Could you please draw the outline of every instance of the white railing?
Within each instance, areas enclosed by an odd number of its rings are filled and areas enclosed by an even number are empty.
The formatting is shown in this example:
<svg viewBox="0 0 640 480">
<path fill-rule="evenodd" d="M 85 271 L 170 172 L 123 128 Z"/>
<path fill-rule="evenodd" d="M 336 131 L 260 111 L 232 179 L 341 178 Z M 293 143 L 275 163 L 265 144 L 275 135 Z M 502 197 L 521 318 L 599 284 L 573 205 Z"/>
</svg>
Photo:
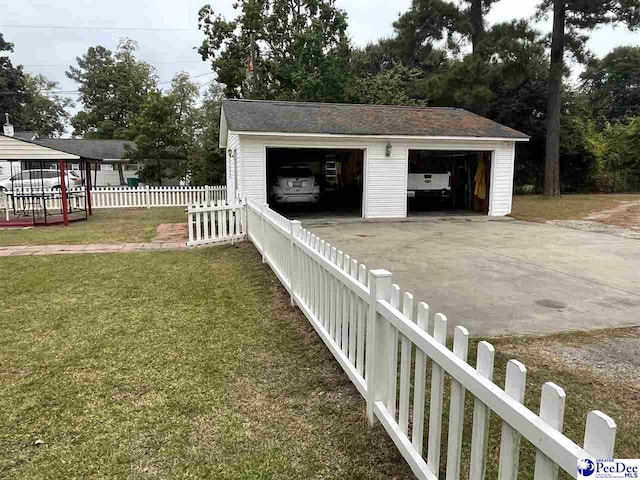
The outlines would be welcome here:
<svg viewBox="0 0 640 480">
<path fill-rule="evenodd" d="M 24 189 L 16 189 L 5 192 L 9 206 L 9 210 L 14 210 L 22 212 L 33 211 L 53 211 L 62 209 L 61 189 L 35 189 L 26 188 Z M 84 187 L 67 189 L 67 195 L 68 205 L 73 209 L 85 209 L 86 205 L 85 191 Z"/>
<path fill-rule="evenodd" d="M 469 334 L 463 326 L 455 327 L 452 350 L 447 347 L 447 318 L 441 313 L 432 314 L 427 303 L 417 303 L 409 292 L 401 293 L 400 288 L 392 283 L 392 274 L 383 270 L 368 271 L 365 266 L 301 227 L 300 222 L 288 220 L 262 204 L 249 199 L 247 203 L 247 234 L 289 293 L 292 303 L 300 308 L 366 401 L 370 423 L 380 422 L 419 479 L 437 479 L 443 470 L 447 480 L 460 478 L 466 394 L 473 396 L 473 417 L 468 479 L 484 479 L 490 418 L 492 412 L 502 420 L 498 478 L 503 479 L 517 478 L 521 438 L 527 439 L 537 450 L 535 464 L 530 467 L 536 480 L 556 479 L 559 467 L 576 479 L 578 460 L 584 458 L 613 458 L 616 428 L 612 419 L 598 411 L 588 412 L 583 448 L 562 434 L 565 394 L 562 388 L 550 382 L 544 384 L 541 393 L 540 413 L 536 414 L 523 405 L 526 376 L 526 367 L 515 359 L 507 362 L 505 389 L 493 383 L 494 347 L 486 341 L 478 343 L 476 369 L 467 364 Z M 442 432 L 446 375 L 451 379 L 448 432 Z M 442 434 L 446 435 L 446 465 L 440 465 Z M 427 369 L 431 370 L 430 385 L 426 385 Z M 427 396 L 429 409 L 425 419 Z"/>
<path fill-rule="evenodd" d="M 141 208 L 164 207 L 183 207 L 194 204 L 206 204 L 227 200 L 226 186 L 169 186 L 163 187 L 155 186 L 135 187 L 96 187 L 91 190 L 92 208 Z"/>
<path fill-rule="evenodd" d="M 189 205 L 187 209 L 188 217 L 188 227 L 189 239 L 186 245 L 191 246 L 220 243 L 227 243 L 246 239 L 246 211 L 245 204 L 240 201 L 233 204 L 228 204 L 225 199 L 204 205 L 197 204 Z"/>
</svg>

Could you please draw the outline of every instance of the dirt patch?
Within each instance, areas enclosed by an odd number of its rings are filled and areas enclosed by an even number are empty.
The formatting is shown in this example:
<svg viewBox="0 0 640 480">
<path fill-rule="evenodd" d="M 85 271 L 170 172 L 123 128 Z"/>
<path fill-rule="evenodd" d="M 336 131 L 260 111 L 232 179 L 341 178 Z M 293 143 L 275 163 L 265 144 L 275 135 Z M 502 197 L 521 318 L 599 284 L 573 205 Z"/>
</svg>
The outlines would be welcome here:
<svg viewBox="0 0 640 480">
<path fill-rule="evenodd" d="M 156 234 L 152 241 L 155 242 L 180 241 L 188 239 L 188 235 L 187 224 L 179 223 L 169 223 L 167 224 L 161 224 L 157 227 Z"/>
<path fill-rule="evenodd" d="M 581 220 L 554 220 L 549 222 L 557 225 L 591 232 L 608 234 L 625 238 L 640 239 L 640 201 L 622 202 L 614 208 L 599 211 L 592 213 Z"/>
<path fill-rule="evenodd" d="M 584 219 L 588 220 L 629 229 L 635 231 L 640 232 L 640 201 L 633 201 L 631 202 L 624 202 L 615 208 L 594 213 Z"/>
<path fill-rule="evenodd" d="M 579 230 L 605 234 L 616 236 L 624 238 L 636 239 L 640 240 L 640 228 L 632 229 L 607 224 L 600 221 L 586 220 L 553 220 L 546 223 L 548 223 L 574 229 Z"/>
<path fill-rule="evenodd" d="M 625 384 L 637 389 L 640 385 L 640 328 L 610 330 L 585 334 L 572 334 L 532 339 L 526 342 L 499 346 L 501 353 L 514 355 L 527 358 L 544 358 L 545 362 L 574 371 L 581 371 L 608 383 L 616 383 Z"/>
</svg>

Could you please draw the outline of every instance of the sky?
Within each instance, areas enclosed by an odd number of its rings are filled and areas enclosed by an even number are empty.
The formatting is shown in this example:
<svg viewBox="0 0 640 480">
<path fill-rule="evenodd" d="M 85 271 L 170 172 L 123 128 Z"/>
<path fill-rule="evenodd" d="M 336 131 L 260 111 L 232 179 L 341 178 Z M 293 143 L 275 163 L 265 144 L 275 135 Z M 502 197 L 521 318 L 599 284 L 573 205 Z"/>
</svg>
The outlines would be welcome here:
<svg viewBox="0 0 640 480">
<path fill-rule="evenodd" d="M 207 0 L 57 0 L 23 0 L 6 2 L 0 22 L 0 29 L 6 40 L 14 43 L 15 51 L 11 56 L 13 64 L 23 64 L 27 72 L 40 73 L 59 83 L 62 90 L 76 90 L 78 86 L 63 73 L 88 47 L 100 44 L 112 49 L 116 48 L 119 38 L 125 36 L 135 39 L 139 44 L 138 57 L 154 65 L 160 82 L 168 82 L 180 70 L 193 76 L 211 73 L 211 67 L 200 59 L 197 49 L 203 38 L 197 27 L 197 12 Z M 360 46 L 392 34 L 392 22 L 410 6 L 410 0 L 336 0 L 338 6 L 346 11 L 349 18 L 349 34 L 354 44 Z M 592 33 L 588 47 L 600 57 L 619 45 L 640 45 L 640 32 L 630 32 L 623 28 L 604 27 Z M 489 24 L 519 18 L 531 18 L 539 0 L 500 0 L 492 9 L 487 19 Z M 214 9 L 228 18 L 236 16 L 232 6 L 235 0 L 209 0 Z M 550 31 L 550 20 L 538 24 L 539 29 L 546 32 Z M 197 79 L 202 85 L 214 76 L 207 75 Z M 183 30 L 128 30 L 132 28 L 177 29 Z M 44 28 L 45 25 L 64 28 Z M 111 28 L 102 31 L 99 27 Z"/>
</svg>

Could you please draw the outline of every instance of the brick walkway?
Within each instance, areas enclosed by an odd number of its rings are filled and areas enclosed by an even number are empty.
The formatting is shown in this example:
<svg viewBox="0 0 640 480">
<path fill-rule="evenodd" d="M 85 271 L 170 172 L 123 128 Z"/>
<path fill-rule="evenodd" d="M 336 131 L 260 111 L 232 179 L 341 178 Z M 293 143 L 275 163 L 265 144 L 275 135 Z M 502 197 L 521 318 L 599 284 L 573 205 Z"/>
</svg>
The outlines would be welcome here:
<svg viewBox="0 0 640 480">
<path fill-rule="evenodd" d="M 170 250 L 183 249 L 187 248 L 185 241 L 168 241 L 164 242 L 153 241 L 155 242 L 141 243 L 98 244 L 78 245 L 44 245 L 22 246 L 0 246 L 0 257 L 13 256 L 49 255 L 62 254 L 78 254 L 101 253 L 126 252 Z"/>
</svg>

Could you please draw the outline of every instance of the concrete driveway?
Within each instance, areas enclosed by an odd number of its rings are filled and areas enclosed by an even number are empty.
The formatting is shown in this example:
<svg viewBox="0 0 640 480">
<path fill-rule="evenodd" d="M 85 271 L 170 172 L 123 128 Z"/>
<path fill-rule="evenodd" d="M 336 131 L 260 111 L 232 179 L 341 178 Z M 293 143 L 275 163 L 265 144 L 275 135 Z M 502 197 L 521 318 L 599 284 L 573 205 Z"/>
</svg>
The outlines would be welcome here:
<svg viewBox="0 0 640 480">
<path fill-rule="evenodd" d="M 575 330 L 587 330 L 640 325 L 640 241 L 605 234 L 581 231 L 554 225 L 507 220 L 489 220 L 485 218 L 450 217 L 410 222 L 357 222 L 326 224 L 308 222 L 305 227 L 371 268 L 384 268 L 392 272 L 394 281 L 405 291 L 411 291 L 417 300 L 429 303 L 433 311 L 445 313 L 452 327 L 458 324 L 465 325 L 474 336 L 493 336 L 523 334 L 546 334 Z"/>
</svg>

